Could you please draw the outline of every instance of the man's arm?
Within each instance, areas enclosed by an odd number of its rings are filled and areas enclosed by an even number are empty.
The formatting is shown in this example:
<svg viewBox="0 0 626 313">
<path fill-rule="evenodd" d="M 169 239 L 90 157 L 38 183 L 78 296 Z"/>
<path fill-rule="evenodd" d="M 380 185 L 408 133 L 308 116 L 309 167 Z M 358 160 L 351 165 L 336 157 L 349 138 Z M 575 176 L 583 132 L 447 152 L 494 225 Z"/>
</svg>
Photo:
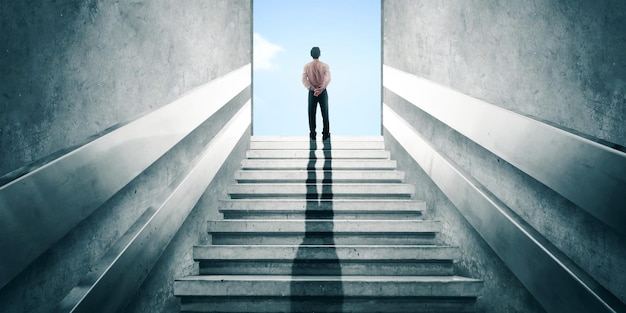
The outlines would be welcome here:
<svg viewBox="0 0 626 313">
<path fill-rule="evenodd" d="M 311 85 L 308 80 L 307 74 L 305 73 L 303 73 L 302 76 L 302 84 L 303 84 L 305 88 L 310 89 L 311 89 L 312 86 Z"/>
<path fill-rule="evenodd" d="M 306 64 L 303 70 L 302 79 L 302 83 L 304 86 L 306 88 L 310 90 L 312 89 L 312 85 L 310 83 L 308 79 L 307 70 Z"/>
<path fill-rule="evenodd" d="M 329 84 L 331 80 L 331 75 L 329 67 L 327 64 L 325 64 L 324 69 L 324 79 L 323 83 L 321 87 L 322 90 L 326 89 L 326 88 Z"/>
</svg>

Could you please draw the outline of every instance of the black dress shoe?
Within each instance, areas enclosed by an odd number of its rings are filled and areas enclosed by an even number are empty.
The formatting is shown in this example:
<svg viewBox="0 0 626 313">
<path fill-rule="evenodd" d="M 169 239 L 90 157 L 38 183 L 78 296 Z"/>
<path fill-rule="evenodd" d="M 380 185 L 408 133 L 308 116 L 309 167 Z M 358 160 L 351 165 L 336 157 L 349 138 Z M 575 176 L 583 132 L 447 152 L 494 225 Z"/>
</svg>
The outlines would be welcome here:
<svg viewBox="0 0 626 313">
<path fill-rule="evenodd" d="M 323 138 L 321 139 L 326 140 L 330 139 L 330 134 L 323 134 Z"/>
<path fill-rule="evenodd" d="M 311 133 L 310 136 L 310 140 L 316 140 L 316 134 L 315 133 Z"/>
</svg>

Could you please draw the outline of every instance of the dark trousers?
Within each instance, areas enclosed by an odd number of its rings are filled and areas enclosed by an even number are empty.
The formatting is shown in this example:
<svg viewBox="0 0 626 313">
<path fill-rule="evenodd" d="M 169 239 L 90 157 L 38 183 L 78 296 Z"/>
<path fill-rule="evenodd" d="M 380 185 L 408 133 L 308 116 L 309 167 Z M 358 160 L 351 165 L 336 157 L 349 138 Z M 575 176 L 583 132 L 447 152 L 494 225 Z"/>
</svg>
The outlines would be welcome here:
<svg viewBox="0 0 626 313">
<path fill-rule="evenodd" d="M 316 120 L 317 104 L 319 103 L 323 120 L 323 135 L 329 135 L 328 105 L 328 97 L 327 90 L 324 90 L 321 94 L 316 97 L 313 90 L 309 90 L 308 101 L 308 108 L 309 122 L 310 134 L 314 135 L 316 131 Z"/>
</svg>

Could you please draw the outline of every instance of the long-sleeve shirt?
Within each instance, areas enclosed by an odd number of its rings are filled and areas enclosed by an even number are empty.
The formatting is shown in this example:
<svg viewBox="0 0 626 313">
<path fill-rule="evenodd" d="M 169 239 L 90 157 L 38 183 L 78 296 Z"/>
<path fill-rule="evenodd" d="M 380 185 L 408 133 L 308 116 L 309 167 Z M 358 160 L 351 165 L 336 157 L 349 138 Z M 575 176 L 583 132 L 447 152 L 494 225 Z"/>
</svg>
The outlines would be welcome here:
<svg viewBox="0 0 626 313">
<path fill-rule="evenodd" d="M 328 64 L 322 62 L 315 58 L 314 60 L 306 64 L 304 67 L 302 78 L 302 82 L 305 87 L 310 90 L 313 90 L 320 87 L 323 91 L 327 87 L 330 82 L 331 78 L 330 70 Z"/>
</svg>

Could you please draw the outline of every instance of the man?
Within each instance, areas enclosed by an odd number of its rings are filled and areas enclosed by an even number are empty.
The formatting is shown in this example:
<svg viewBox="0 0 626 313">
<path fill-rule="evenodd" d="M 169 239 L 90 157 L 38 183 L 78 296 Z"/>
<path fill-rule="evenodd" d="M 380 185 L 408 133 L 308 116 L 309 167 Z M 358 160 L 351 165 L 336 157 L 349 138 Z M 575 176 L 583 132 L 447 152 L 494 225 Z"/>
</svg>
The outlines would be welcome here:
<svg viewBox="0 0 626 313">
<path fill-rule="evenodd" d="M 310 136 L 310 140 L 316 140 L 316 117 L 317 105 L 319 102 L 323 120 L 323 140 L 327 140 L 330 138 L 328 114 L 328 96 L 326 88 L 330 82 L 331 76 L 328 64 L 319 61 L 319 57 L 321 54 L 319 47 L 313 47 L 310 53 L 313 60 L 305 65 L 302 77 L 302 84 L 309 90 L 308 99 L 308 108 Z"/>
</svg>

